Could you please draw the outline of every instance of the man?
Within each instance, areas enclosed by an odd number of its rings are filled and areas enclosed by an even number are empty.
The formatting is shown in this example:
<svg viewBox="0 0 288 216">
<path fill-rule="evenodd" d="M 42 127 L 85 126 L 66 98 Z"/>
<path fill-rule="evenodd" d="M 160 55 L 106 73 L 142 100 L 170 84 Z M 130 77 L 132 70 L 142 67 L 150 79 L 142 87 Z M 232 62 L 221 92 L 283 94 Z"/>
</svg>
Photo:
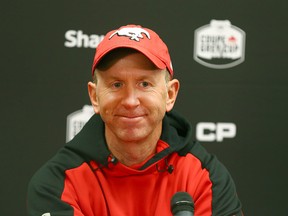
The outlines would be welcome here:
<svg viewBox="0 0 288 216">
<path fill-rule="evenodd" d="M 176 192 L 183 191 L 190 193 L 195 206 L 194 214 L 200 216 L 217 215 L 241 215 L 241 204 L 237 196 L 233 181 L 224 166 L 213 156 L 206 152 L 200 144 L 191 140 L 192 132 L 190 124 L 182 117 L 176 113 L 171 111 L 175 103 L 179 89 L 179 81 L 173 78 L 173 70 L 172 65 L 167 47 L 155 32 L 149 29 L 134 25 L 128 25 L 108 33 L 97 48 L 92 69 L 93 82 L 88 82 L 88 92 L 96 114 L 91 118 L 77 136 L 68 143 L 49 161 L 35 174 L 30 183 L 28 193 L 28 211 L 30 216 L 89 216 L 104 215 L 130 216 L 172 215 L 170 208 L 170 200 Z"/>
</svg>

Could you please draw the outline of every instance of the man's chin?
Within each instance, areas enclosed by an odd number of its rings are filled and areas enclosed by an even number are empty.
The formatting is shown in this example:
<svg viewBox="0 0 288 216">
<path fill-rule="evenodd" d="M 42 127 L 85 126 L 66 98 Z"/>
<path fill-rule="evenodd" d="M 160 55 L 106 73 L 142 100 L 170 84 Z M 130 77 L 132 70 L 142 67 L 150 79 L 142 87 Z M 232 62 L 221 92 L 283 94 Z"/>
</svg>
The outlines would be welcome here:
<svg viewBox="0 0 288 216">
<path fill-rule="evenodd" d="M 127 142 L 140 142 L 140 141 L 145 139 L 146 136 L 147 138 L 147 134 L 143 133 L 143 131 L 144 129 L 141 130 L 137 129 L 133 128 L 135 129 L 126 129 L 128 128 L 124 129 L 120 132 L 118 136 L 122 141 Z"/>
</svg>

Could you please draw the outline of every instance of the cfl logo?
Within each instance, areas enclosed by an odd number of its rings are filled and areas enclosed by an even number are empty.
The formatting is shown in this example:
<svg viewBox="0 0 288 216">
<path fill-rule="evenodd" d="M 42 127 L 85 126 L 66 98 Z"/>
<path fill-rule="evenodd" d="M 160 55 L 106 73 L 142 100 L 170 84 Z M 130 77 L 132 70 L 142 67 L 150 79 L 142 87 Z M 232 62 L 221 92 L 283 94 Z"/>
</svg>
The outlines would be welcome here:
<svg viewBox="0 0 288 216">
<path fill-rule="evenodd" d="M 236 125 L 233 123 L 224 123 L 218 122 L 220 123 L 205 122 L 201 122 L 197 124 L 196 129 L 196 137 L 198 141 L 211 142 L 215 141 L 220 142 L 221 142 L 225 139 L 223 138 L 234 138 L 236 135 Z"/>
</svg>

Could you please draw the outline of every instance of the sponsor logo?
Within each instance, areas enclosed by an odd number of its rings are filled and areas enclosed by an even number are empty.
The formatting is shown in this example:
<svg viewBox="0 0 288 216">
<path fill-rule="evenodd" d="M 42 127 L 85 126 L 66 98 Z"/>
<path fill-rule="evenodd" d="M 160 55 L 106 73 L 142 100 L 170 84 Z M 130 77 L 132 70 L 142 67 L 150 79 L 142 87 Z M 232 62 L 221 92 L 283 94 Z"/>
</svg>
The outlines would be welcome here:
<svg viewBox="0 0 288 216">
<path fill-rule="evenodd" d="M 46 213 L 42 214 L 42 216 L 51 216 L 51 214 L 49 213 Z"/>
<path fill-rule="evenodd" d="M 68 115 L 67 118 L 66 137 L 66 142 L 70 141 L 76 134 L 80 132 L 83 127 L 86 123 L 91 117 L 94 113 L 93 107 L 90 105 L 84 105 L 82 109 L 74 112 Z"/>
<path fill-rule="evenodd" d="M 195 30 L 194 41 L 194 60 L 203 65 L 210 68 L 219 69 L 231 68 L 243 62 L 245 57 L 245 32 L 239 28 L 235 26 L 231 25 L 230 20 L 211 20 L 210 24 L 201 27 Z"/>
<path fill-rule="evenodd" d="M 145 34 L 148 39 L 150 39 L 150 34 L 145 30 L 141 28 L 137 27 L 124 27 L 114 32 L 109 38 L 110 40 L 114 35 L 123 36 L 130 37 L 131 40 L 139 41 L 144 38 L 142 34 L 142 33 Z"/>
<path fill-rule="evenodd" d="M 236 135 L 236 125 L 233 123 L 225 123 L 219 122 L 220 123 L 207 122 L 201 122 L 196 125 L 196 139 L 199 141 L 212 142 L 214 141 L 221 142 L 226 138 L 234 138 Z"/>
<path fill-rule="evenodd" d="M 74 30 L 69 30 L 65 33 L 65 37 L 66 41 L 64 42 L 64 46 L 70 48 L 93 48 L 93 49 L 97 47 L 99 43 L 103 40 L 104 36 L 105 35 L 98 35 L 94 34 L 90 35 L 84 34 L 83 31 L 79 30 L 78 31 Z"/>
</svg>

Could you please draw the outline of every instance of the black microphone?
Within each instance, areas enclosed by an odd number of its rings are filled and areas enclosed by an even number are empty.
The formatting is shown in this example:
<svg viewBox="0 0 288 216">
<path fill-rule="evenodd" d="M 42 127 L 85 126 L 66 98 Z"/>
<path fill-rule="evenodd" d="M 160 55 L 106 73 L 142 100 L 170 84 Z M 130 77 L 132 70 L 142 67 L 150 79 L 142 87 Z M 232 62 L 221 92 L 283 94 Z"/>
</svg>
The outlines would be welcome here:
<svg viewBox="0 0 288 216">
<path fill-rule="evenodd" d="M 160 169 L 158 168 L 158 164 L 156 164 L 156 168 L 158 172 L 165 172 L 166 171 L 170 174 L 172 174 L 173 170 L 174 172 L 174 167 L 171 163 L 169 166 L 167 158 L 165 158 L 165 162 L 166 168 L 164 169 Z"/>
<path fill-rule="evenodd" d="M 116 165 L 118 163 L 118 159 L 112 155 L 111 158 L 110 162 L 114 165 Z"/>
<path fill-rule="evenodd" d="M 191 196 L 186 192 L 178 192 L 174 194 L 171 200 L 170 206 L 171 204 L 171 209 L 173 216 L 193 216 L 194 214 L 194 203 Z"/>
</svg>

